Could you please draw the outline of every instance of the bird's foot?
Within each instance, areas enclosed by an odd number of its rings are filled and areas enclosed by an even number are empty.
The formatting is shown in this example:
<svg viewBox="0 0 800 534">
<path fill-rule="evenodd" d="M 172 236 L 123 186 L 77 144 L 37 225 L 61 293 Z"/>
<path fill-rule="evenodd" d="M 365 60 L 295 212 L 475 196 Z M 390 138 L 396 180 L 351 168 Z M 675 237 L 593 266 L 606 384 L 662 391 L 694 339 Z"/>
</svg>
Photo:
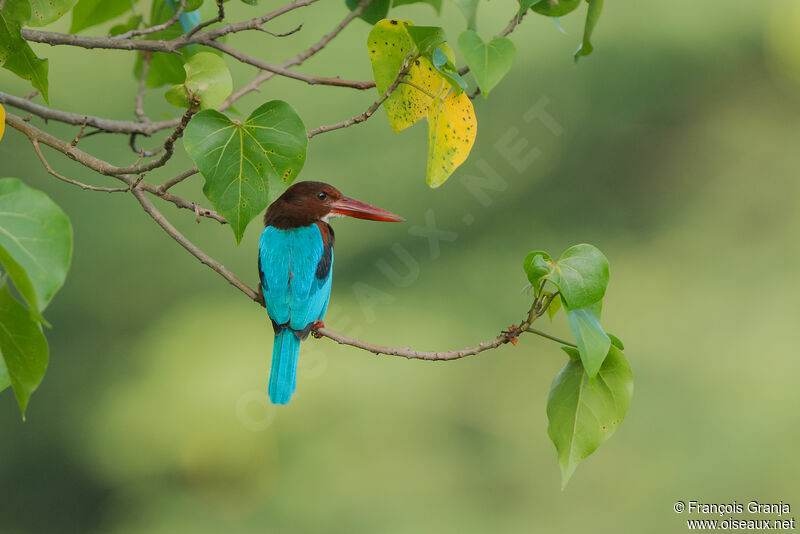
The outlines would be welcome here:
<svg viewBox="0 0 800 534">
<path fill-rule="evenodd" d="M 321 328 L 324 328 L 325 326 L 324 322 L 321 320 L 317 320 L 313 325 L 311 329 L 311 334 L 313 337 L 318 339 L 323 337 L 324 336 L 317 331 L 317 330 Z"/>
<path fill-rule="evenodd" d="M 520 331 L 518 325 L 513 324 L 506 330 L 501 331 L 505 338 L 506 342 L 511 342 L 515 347 L 519 339 L 519 335 Z"/>
</svg>

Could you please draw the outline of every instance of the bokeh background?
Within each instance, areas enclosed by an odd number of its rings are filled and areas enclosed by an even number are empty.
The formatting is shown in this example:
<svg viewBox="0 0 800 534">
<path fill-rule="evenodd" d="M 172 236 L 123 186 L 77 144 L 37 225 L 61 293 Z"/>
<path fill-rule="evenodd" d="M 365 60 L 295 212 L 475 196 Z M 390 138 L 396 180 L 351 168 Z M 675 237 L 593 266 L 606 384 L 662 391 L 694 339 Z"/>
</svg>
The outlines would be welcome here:
<svg viewBox="0 0 800 534">
<path fill-rule="evenodd" d="M 404 226 L 336 220 L 337 248 L 329 327 L 376 343 L 443 350 L 475 344 L 522 317 L 529 304 L 521 262 L 528 250 L 545 249 L 555 255 L 576 242 L 591 242 L 610 258 L 612 278 L 604 311 L 605 328 L 623 338 L 635 375 L 635 394 L 628 416 L 613 438 L 582 464 L 563 493 L 544 408 L 549 385 L 567 357 L 554 344 L 531 335 L 512 346 L 455 362 L 431 363 L 375 355 L 315 339 L 302 346 L 298 391 L 289 406 L 276 409 L 266 404 L 266 378 L 273 336 L 265 313 L 167 237 L 130 196 L 84 192 L 47 176 L 25 137 L 10 129 L 0 145 L 0 176 L 17 177 L 51 195 L 71 217 L 75 231 L 75 258 L 66 285 L 48 309 L 51 366 L 22 423 L 10 390 L 0 396 L 0 533 L 207 533 L 424 532 L 684 532 L 686 519 L 671 510 L 675 500 L 787 502 L 800 508 L 798 311 L 800 255 L 800 7 L 791 0 L 758 3 L 608 1 L 594 39 L 596 52 L 575 65 L 571 59 L 584 23 L 579 13 L 563 18 L 564 35 L 546 18 L 529 16 L 511 37 L 519 49 L 513 70 L 488 100 L 475 100 L 480 133 L 471 157 L 442 188 L 433 191 L 425 185 L 425 123 L 393 135 L 381 110 L 366 124 L 313 138 L 302 178 L 327 180 L 348 194 L 402 214 L 409 220 Z M 51 103 L 54 108 L 118 118 L 133 118 L 132 53 L 39 46 L 35 50 L 50 58 Z M 266 99 L 290 100 L 310 129 L 358 114 L 375 98 L 374 90 L 362 93 L 275 78 L 235 106 L 245 115 Z M 303 21 L 303 31 L 282 40 L 258 33 L 231 38 L 230 43 L 275 63 L 310 45 L 346 13 L 343 1 L 327 0 L 283 18 L 270 29 L 284 31 Z M 238 248 L 229 229 L 160 202 L 161 209 L 186 235 L 254 286 L 259 221 L 254 222 Z M 301 67 L 302 71 L 365 80 L 372 75 L 364 43 L 370 26 L 357 20 L 323 52 Z M 444 26 L 453 41 L 465 24 L 456 8 L 446 1 L 441 19 L 426 4 L 397 8 L 393 16 Z M 126 138 L 107 134 L 81 140 L 81 147 L 119 165 L 132 162 Z M 516 2 L 493 0 L 480 6 L 480 31 L 485 38 L 505 26 Z M 100 185 L 104 180 L 48 150 L 52 166 L 71 177 Z M 465 184 L 490 168 L 503 186 L 475 197 Z M 428 216 L 451 235 L 435 247 L 409 229 L 425 226 Z M 156 89 L 148 91 L 146 109 L 153 119 L 177 114 Z M 228 3 L 231 19 L 243 19 L 281 4 L 264 0 L 258 8 Z M 151 179 L 166 180 L 191 164 L 182 152 Z M 560 134 L 524 114 L 539 104 L 556 120 Z M 3 70 L 0 84 L 7 93 L 28 94 L 28 85 Z M 179 185 L 178 193 L 202 201 L 200 178 Z M 237 86 L 250 80 L 252 69 L 229 61 Z M 68 140 L 78 129 L 51 123 L 46 129 Z M 524 141 L 525 162 L 509 157 L 507 147 Z M 563 315 L 548 329 L 568 335 Z"/>
</svg>

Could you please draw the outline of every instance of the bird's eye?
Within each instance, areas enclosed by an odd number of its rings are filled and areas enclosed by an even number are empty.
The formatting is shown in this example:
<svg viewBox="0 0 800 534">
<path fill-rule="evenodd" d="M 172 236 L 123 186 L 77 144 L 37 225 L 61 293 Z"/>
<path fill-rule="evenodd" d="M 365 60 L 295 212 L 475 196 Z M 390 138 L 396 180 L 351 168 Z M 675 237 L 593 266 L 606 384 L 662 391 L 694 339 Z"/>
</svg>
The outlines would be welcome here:
<svg viewBox="0 0 800 534">
<path fill-rule="evenodd" d="M 325 192 L 319 192 L 317 195 L 318 199 L 323 200 L 325 200 L 327 195 L 326 194 Z"/>
</svg>

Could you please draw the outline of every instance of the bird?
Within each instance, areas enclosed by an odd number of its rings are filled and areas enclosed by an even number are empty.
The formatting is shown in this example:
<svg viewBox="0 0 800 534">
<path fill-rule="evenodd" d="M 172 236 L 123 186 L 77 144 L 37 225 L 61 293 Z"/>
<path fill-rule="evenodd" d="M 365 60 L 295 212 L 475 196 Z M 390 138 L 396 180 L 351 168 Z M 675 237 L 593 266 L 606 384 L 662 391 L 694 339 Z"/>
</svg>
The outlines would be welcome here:
<svg viewBox="0 0 800 534">
<path fill-rule="evenodd" d="M 274 340 L 268 387 L 268 395 L 273 404 L 287 404 L 295 390 L 300 343 L 315 329 L 324 326 L 323 320 L 328 306 L 332 284 L 333 251 L 335 238 L 334 231 L 329 223 L 332 218 L 346 216 L 373 221 L 402 222 L 406 219 L 393 213 L 345 196 L 336 188 L 326 183 L 314 181 L 301 181 L 293 184 L 268 207 L 264 217 L 264 229 L 259 239 L 258 266 L 261 293 L 274 330 Z"/>
</svg>

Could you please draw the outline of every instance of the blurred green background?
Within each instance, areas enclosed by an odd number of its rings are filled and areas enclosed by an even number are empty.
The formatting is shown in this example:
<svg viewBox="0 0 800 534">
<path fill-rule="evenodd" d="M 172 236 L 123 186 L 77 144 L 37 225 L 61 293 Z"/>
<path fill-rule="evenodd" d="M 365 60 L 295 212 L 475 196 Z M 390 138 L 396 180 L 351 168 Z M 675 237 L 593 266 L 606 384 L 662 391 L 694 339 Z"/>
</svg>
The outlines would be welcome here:
<svg viewBox="0 0 800 534">
<path fill-rule="evenodd" d="M 800 508 L 798 311 L 800 255 L 800 7 L 792 0 L 758 3 L 608 1 L 594 39 L 595 54 L 572 64 L 586 9 L 562 20 L 566 36 L 544 17 L 529 16 L 511 37 L 519 49 L 513 70 L 488 100 L 475 100 L 480 134 L 470 158 L 442 188 L 433 191 L 425 185 L 426 127 L 422 124 L 393 135 L 382 110 L 364 125 L 313 138 L 302 178 L 327 180 L 345 193 L 406 216 L 404 226 L 338 220 L 334 292 L 326 322 L 331 328 L 375 343 L 443 350 L 475 344 L 521 318 L 529 305 L 521 259 L 533 248 L 557 253 L 577 242 L 592 242 L 610 257 L 612 278 L 604 310 L 604 326 L 623 339 L 636 377 L 633 405 L 616 435 L 582 464 L 563 493 L 554 449 L 546 434 L 545 402 L 550 383 L 567 358 L 554 344 L 530 335 L 513 345 L 455 362 L 433 363 L 370 354 L 323 340 L 311 340 L 302 347 L 298 389 L 290 405 L 276 409 L 265 402 L 272 333 L 265 312 L 180 248 L 127 196 L 85 192 L 47 176 L 26 138 L 9 128 L 0 145 L 0 176 L 17 177 L 51 195 L 72 218 L 76 253 L 67 283 L 49 309 L 50 368 L 22 423 L 11 391 L 0 394 L 0 533 L 74 533 L 537 532 L 684 532 L 686 519 L 671 510 L 675 500 L 787 502 Z M 133 53 L 36 46 L 38 54 L 49 57 L 52 107 L 122 119 L 133 119 Z M 268 99 L 287 99 L 310 128 L 359 114 L 376 93 L 311 86 L 277 77 L 236 105 L 244 115 Z M 278 62 L 309 46 L 347 13 L 343 1 L 329 0 L 283 17 L 269 29 L 283 32 L 303 21 L 304 30 L 281 40 L 256 32 L 228 41 L 267 61 Z M 192 240 L 253 286 L 257 280 L 255 260 L 260 223 L 254 220 L 238 248 L 229 229 L 156 200 L 164 213 Z M 365 80 L 372 75 L 364 43 L 370 26 L 356 20 L 339 39 L 300 68 L 305 72 Z M 397 8 L 392 14 L 422 24 L 443 24 L 453 41 L 465 24 L 456 8 L 446 1 L 441 19 L 426 5 Z M 125 136 L 99 135 L 81 140 L 81 148 L 119 165 L 133 162 Z M 504 27 L 516 2 L 493 0 L 480 6 L 480 29 L 484 38 Z M 72 178 L 96 184 L 110 183 L 47 149 L 52 166 Z M 506 185 L 478 199 L 465 184 L 489 167 Z M 451 238 L 435 249 L 408 229 L 425 225 L 430 213 Z M 148 90 L 146 108 L 153 119 L 179 113 L 163 101 L 163 89 Z M 228 3 L 231 20 L 243 20 L 282 3 L 264 0 L 258 8 Z M 561 128 L 561 136 L 523 114 L 539 103 Z M 148 179 L 167 180 L 191 164 L 181 149 L 174 162 Z M 24 96 L 30 87 L 3 70 L 1 90 Z M 203 201 L 200 177 L 175 189 L 184 196 Z M 250 81 L 253 69 L 228 61 L 237 86 Z M 506 148 L 524 139 L 528 166 L 508 157 Z M 78 128 L 51 123 L 45 129 L 64 139 L 72 139 Z M 567 336 L 565 317 L 558 316 L 551 331 Z M 412 257 L 410 268 L 392 247 Z M 53 28 L 67 31 L 68 19 Z"/>
</svg>

